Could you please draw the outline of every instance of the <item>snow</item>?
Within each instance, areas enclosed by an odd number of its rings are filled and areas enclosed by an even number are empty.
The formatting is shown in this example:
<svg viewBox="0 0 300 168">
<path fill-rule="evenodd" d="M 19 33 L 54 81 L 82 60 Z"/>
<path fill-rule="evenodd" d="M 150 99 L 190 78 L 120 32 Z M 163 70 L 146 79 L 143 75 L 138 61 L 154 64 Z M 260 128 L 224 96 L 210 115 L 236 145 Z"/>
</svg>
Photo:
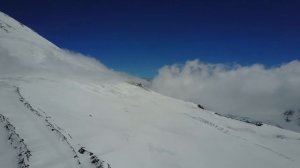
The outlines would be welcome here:
<svg viewBox="0 0 300 168">
<path fill-rule="evenodd" d="M 16 168 L 17 166 L 17 160 L 16 155 L 17 157 L 17 152 L 13 150 L 13 149 L 10 145 L 9 141 L 8 140 L 8 136 L 7 131 L 4 127 L 3 123 L 0 123 L 0 159 L 1 167 L 10 168 Z"/>
<path fill-rule="evenodd" d="M 50 116 L 54 123 L 61 128 L 72 137 L 72 143 L 76 147 L 83 146 L 91 151 L 114 167 L 209 167 L 282 167 L 286 166 L 295 167 L 299 166 L 300 146 L 300 134 L 266 125 L 260 127 L 219 116 L 211 112 L 199 109 L 196 104 L 185 102 L 164 96 L 127 83 L 119 83 L 88 81 L 84 82 L 68 79 L 44 79 L 26 78 L 12 83 L 20 88 L 20 92 L 31 105 Z M 63 149 L 63 145 L 57 136 L 51 134 L 50 130 L 35 131 L 36 127 L 40 127 L 44 124 L 34 119 L 34 115 L 24 109 L 23 104 L 19 102 L 13 87 L 8 87 L 5 96 L 2 89 L 2 97 L 7 97 L 5 102 L 8 112 L 4 114 L 11 119 L 15 125 L 22 124 L 19 132 L 27 132 L 23 137 L 33 151 L 32 155 L 35 156 L 35 151 L 41 155 L 45 154 L 45 161 L 49 157 L 54 159 L 51 150 L 47 148 L 52 140 L 52 147 L 57 146 L 58 149 Z M 58 157 L 68 161 L 68 151 L 65 155 L 60 151 Z M 39 139 L 35 141 L 25 138 L 35 136 Z M 47 166 L 48 162 L 43 161 L 43 167 Z M 23 114 L 29 118 L 21 118 Z M 11 108 L 7 105 L 12 102 Z M 54 162 L 59 164 L 59 159 Z M 9 95 L 14 96 L 8 99 Z M 39 125 L 34 127 L 29 125 Z M 31 162 L 34 163 L 34 157 Z"/>
<path fill-rule="evenodd" d="M 8 66 L 18 66 L 20 67 L 11 67 L 15 73 L 5 72 L 0 72 L 0 114 L 6 117 L 15 128 L 16 132 L 30 151 L 29 167 L 36 168 L 71 168 L 75 167 L 90 168 L 95 167 L 116 168 L 120 167 L 125 168 L 170 168 L 193 167 L 220 168 L 227 167 L 235 168 L 248 167 L 280 168 L 284 167 L 297 168 L 300 164 L 300 134 L 265 124 L 261 126 L 249 124 L 217 115 L 213 112 L 201 109 L 195 104 L 168 97 L 131 83 L 142 81 L 136 78 L 110 70 L 101 64 L 84 57 L 65 52 L 21 25 L 7 16 L 0 13 L 0 23 L 8 23 L 16 28 L 19 33 L 14 33 L 10 29 L 10 34 L 0 29 L 0 64 L 7 67 L 0 67 L 0 70 L 7 70 Z M 17 158 L 18 150 L 14 149 L 7 141 L 8 135 L 1 122 L 0 124 L 0 162 L 7 167 L 18 167 Z M 22 41 L 13 40 L 11 37 L 25 38 L 33 43 Z M 23 68 L 32 70 L 22 72 Z M 40 45 L 32 45 L 41 41 Z M 8 52 L 3 52 L 4 47 Z M 66 69 L 66 73 L 61 71 Z"/>
<path fill-rule="evenodd" d="M 10 87 L 1 87 L 0 97 L 5 97 L 5 99 L 1 99 L 0 106 L 2 107 L 1 110 L 3 110 L 2 114 L 6 116 L 11 120 L 13 125 L 16 127 L 18 132 L 21 137 L 23 137 L 27 145 L 29 145 L 31 150 L 32 150 L 31 165 L 30 167 L 47 167 L 45 166 L 54 167 L 76 167 L 76 163 L 72 163 L 72 155 L 68 154 L 68 150 L 65 149 L 65 145 L 61 142 L 60 142 L 59 138 L 52 134 L 46 127 L 42 120 L 40 120 L 35 116 L 29 112 L 27 112 L 24 106 L 20 103 L 15 103 L 18 102 L 18 98 L 16 94 L 11 94 L 15 92 L 14 88 Z M 46 152 L 40 152 L 42 151 L 48 151 Z M 58 152 L 61 155 L 57 155 Z"/>
</svg>

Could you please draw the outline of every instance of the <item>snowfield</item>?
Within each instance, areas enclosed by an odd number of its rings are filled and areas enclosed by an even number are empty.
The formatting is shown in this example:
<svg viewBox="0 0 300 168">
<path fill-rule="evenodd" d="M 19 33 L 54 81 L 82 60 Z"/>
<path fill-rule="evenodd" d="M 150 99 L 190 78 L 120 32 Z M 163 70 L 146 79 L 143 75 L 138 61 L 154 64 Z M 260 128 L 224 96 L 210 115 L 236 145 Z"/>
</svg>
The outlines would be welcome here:
<svg viewBox="0 0 300 168">
<path fill-rule="evenodd" d="M 265 124 L 258 126 L 220 116 L 212 112 L 201 109 L 195 104 L 168 97 L 134 84 L 143 81 L 131 76 L 110 70 L 100 63 L 80 55 L 62 50 L 3 13 L 0 13 L 0 73 L 0 116 L 4 116 L 0 121 L 0 167 L 11 168 L 15 167 L 44 168 L 182 168 L 204 167 L 209 168 L 251 168 L 255 167 L 270 168 L 298 168 L 300 164 L 300 133 L 289 131 Z"/>
</svg>

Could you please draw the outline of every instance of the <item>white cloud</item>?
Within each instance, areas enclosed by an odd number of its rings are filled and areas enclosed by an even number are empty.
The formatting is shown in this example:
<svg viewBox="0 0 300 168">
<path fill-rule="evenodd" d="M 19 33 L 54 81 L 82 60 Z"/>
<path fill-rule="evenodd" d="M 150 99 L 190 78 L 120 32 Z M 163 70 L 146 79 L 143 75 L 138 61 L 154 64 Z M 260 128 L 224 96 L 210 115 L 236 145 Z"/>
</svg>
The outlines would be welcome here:
<svg viewBox="0 0 300 168">
<path fill-rule="evenodd" d="M 300 61 L 293 61 L 278 67 L 267 68 L 260 64 L 256 64 L 249 66 L 243 66 L 237 65 L 229 66 L 222 64 L 209 64 L 201 62 L 197 60 L 192 61 L 188 61 L 183 65 L 177 64 L 163 67 L 159 70 L 159 74 L 155 77 L 152 83 L 152 89 L 167 95 L 200 104 L 209 109 L 220 113 L 231 114 L 250 117 L 256 119 L 267 121 L 274 121 L 279 120 L 280 116 L 284 110 L 291 109 L 300 109 Z"/>
<path fill-rule="evenodd" d="M 56 47 L 52 47 L 49 45 L 42 46 L 40 45 L 34 45 L 31 43 L 20 40 L 11 39 L 7 38 L 0 39 L 0 77 L 19 76 L 25 76 L 29 75 L 34 76 L 44 76 L 44 77 L 49 75 L 58 77 L 69 78 L 73 77 L 80 78 L 90 79 L 105 80 L 111 80 L 116 81 L 120 80 L 124 81 L 129 80 L 139 80 L 136 78 L 131 76 L 124 73 L 118 72 L 108 68 L 99 61 L 91 57 L 82 54 L 67 50 L 60 49 Z"/>
</svg>

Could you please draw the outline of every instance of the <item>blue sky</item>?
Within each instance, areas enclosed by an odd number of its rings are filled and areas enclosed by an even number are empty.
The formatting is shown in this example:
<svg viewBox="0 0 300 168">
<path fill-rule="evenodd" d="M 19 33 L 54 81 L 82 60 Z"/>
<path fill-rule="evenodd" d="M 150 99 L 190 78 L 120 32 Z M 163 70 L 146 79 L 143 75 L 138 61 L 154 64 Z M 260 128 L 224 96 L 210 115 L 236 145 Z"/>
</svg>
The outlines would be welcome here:
<svg viewBox="0 0 300 168">
<path fill-rule="evenodd" d="M 276 66 L 300 58 L 300 3 L 295 1 L 265 0 L 234 0 L 221 1 L 208 0 L 204 1 L 176 0 L 145 1 L 137 0 L 133 1 L 115 0 L 74 0 L 70 1 L 46 0 L 42 1 L 30 0 L 25 1 L 19 0 L 2 0 L 0 4 L 0 10 L 20 21 L 60 47 L 80 52 L 95 57 L 111 68 L 143 77 L 153 77 L 159 68 L 167 64 L 180 63 L 196 58 L 206 62 L 231 64 L 236 63 L 247 65 L 259 63 L 269 66 Z"/>
</svg>

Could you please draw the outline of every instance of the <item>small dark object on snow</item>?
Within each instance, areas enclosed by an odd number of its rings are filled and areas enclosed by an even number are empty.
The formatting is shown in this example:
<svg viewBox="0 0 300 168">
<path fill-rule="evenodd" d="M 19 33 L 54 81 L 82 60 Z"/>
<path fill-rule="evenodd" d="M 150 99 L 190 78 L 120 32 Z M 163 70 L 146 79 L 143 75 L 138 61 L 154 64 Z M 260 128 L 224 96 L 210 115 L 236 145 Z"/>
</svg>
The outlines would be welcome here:
<svg viewBox="0 0 300 168">
<path fill-rule="evenodd" d="M 21 160 L 20 160 L 18 164 L 23 164 L 24 162 L 24 158 Z"/>
<path fill-rule="evenodd" d="M 81 154 L 83 154 L 86 150 L 85 151 L 84 147 L 82 147 L 77 151 Z"/>
<path fill-rule="evenodd" d="M 200 108 L 204 110 L 205 108 L 199 104 L 198 103 L 197 107 Z"/>
<path fill-rule="evenodd" d="M 88 154 L 91 156 L 94 154 L 91 152 Z"/>
<path fill-rule="evenodd" d="M 261 122 L 256 122 L 255 125 L 258 126 L 262 126 L 264 124 Z"/>
<path fill-rule="evenodd" d="M 92 160 L 92 161 L 90 162 L 94 164 L 99 162 L 100 160 L 96 158 Z"/>
<path fill-rule="evenodd" d="M 141 87 L 143 87 L 143 84 L 141 83 L 136 83 L 136 86 Z"/>
<path fill-rule="evenodd" d="M 289 118 L 293 116 L 295 112 L 292 110 L 288 110 L 283 113 L 283 114 L 286 118 L 285 117 L 286 122 L 290 122 L 292 120 Z"/>
</svg>

